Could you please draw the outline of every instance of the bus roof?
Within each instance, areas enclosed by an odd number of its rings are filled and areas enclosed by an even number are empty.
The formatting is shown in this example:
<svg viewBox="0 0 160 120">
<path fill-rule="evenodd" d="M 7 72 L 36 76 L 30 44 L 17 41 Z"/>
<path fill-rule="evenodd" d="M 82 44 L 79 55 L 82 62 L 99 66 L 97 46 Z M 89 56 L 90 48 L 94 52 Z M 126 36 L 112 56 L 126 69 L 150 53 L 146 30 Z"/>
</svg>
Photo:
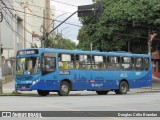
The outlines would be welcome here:
<svg viewBox="0 0 160 120">
<path fill-rule="evenodd" d="M 77 50 L 70 50 L 62 49 L 48 48 L 29 48 L 25 49 L 22 50 L 34 50 L 38 49 L 39 50 L 39 54 L 43 53 L 44 52 L 55 52 L 60 53 L 64 53 L 68 54 L 66 53 L 77 54 L 88 54 L 92 55 L 93 54 L 98 55 L 102 55 L 117 56 L 131 56 L 144 57 L 148 57 L 151 55 L 149 54 L 133 54 L 129 52 L 121 51 L 115 51 L 107 52 L 93 51 L 84 51 L 76 49 Z"/>
</svg>

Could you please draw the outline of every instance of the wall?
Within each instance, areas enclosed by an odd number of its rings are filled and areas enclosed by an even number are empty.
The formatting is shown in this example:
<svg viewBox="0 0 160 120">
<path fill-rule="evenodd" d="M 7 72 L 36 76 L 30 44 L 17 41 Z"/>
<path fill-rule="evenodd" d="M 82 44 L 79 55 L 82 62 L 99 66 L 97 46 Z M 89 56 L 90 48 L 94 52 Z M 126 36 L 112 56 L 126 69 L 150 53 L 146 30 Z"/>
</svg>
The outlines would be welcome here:
<svg viewBox="0 0 160 120">
<path fill-rule="evenodd" d="M 41 17 L 35 17 L 37 16 L 32 17 L 31 21 L 30 22 L 32 25 L 33 23 L 32 30 L 33 31 L 40 36 L 42 36 L 42 32 L 40 32 L 41 25 L 43 25 L 43 17 L 42 19 L 43 15 L 43 11 L 45 6 L 45 0 L 33 0 L 28 3 L 32 5 L 28 5 L 28 7 L 32 10 L 32 14 L 39 16 Z M 40 7 L 35 7 L 35 6 L 39 6 Z"/>
<path fill-rule="evenodd" d="M 3 56 L 6 58 L 13 57 L 15 56 L 17 51 L 19 48 L 23 48 L 23 30 L 22 28 L 20 29 L 21 26 L 19 25 L 17 25 L 18 20 L 16 19 L 21 18 L 23 14 L 17 14 L 14 10 L 10 10 L 10 13 L 7 8 L 3 8 L 5 9 L 3 10 L 2 10 L 4 17 L 5 18 L 1 24 L 1 36 L 0 36 L 2 43 L 2 47 L 4 48 L 3 52 Z M 9 1 L 4 1 L 7 7 L 10 8 L 16 8 L 18 10 L 22 10 L 20 11 L 24 10 L 16 3 L 15 4 L 15 0 L 7 0 Z M 21 19 L 22 21 L 24 20 L 22 19 Z M 2 6 L 4 7 L 4 5 Z"/>
</svg>

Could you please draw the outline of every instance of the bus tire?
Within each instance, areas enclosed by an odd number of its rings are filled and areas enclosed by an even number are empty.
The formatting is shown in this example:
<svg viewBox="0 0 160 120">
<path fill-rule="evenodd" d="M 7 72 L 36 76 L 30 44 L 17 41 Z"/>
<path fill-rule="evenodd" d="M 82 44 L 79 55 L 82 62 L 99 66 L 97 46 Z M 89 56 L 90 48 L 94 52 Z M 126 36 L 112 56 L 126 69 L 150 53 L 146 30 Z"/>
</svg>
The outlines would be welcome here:
<svg viewBox="0 0 160 120">
<path fill-rule="evenodd" d="M 58 92 L 59 95 L 62 96 L 68 96 L 69 93 L 71 88 L 68 82 L 67 81 L 63 81 L 60 85 L 60 90 Z"/>
<path fill-rule="evenodd" d="M 95 92 L 99 95 L 105 95 L 110 91 L 97 91 Z"/>
<path fill-rule="evenodd" d="M 41 96 L 45 96 L 49 95 L 49 91 L 45 90 L 37 90 L 38 94 Z"/>
<path fill-rule="evenodd" d="M 127 82 L 125 81 L 121 81 L 119 87 L 119 89 L 114 91 L 116 92 L 114 93 L 119 94 L 127 94 L 129 87 Z"/>
</svg>

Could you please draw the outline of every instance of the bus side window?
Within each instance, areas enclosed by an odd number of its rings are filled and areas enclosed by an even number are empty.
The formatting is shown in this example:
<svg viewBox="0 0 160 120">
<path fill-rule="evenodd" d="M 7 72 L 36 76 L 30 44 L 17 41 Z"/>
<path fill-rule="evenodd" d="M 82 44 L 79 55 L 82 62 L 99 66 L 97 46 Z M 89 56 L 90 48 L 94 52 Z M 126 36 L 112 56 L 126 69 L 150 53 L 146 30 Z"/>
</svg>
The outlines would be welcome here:
<svg viewBox="0 0 160 120">
<path fill-rule="evenodd" d="M 75 68 L 76 66 L 76 69 L 79 69 L 80 65 L 79 67 L 79 55 L 76 55 L 75 60 L 76 64 Z"/>
<path fill-rule="evenodd" d="M 135 58 L 135 70 L 139 71 L 143 70 L 143 58 Z"/>
<path fill-rule="evenodd" d="M 89 55 L 87 55 L 87 63 L 86 64 L 88 65 L 86 66 L 87 68 L 85 69 L 90 70 L 91 68 L 91 56 Z"/>
<path fill-rule="evenodd" d="M 42 74 L 44 75 L 52 72 L 55 71 L 56 67 L 56 61 L 55 57 L 45 56 L 44 58 L 43 56 L 42 63 L 42 70 L 43 70 Z"/>
<path fill-rule="evenodd" d="M 120 57 L 116 57 L 108 56 L 110 57 L 106 57 L 108 58 L 107 63 L 108 61 L 107 65 L 107 69 L 110 70 L 120 70 Z"/>
<path fill-rule="evenodd" d="M 74 54 L 71 54 L 71 61 L 69 63 L 69 67 L 68 65 L 69 69 L 75 69 L 74 62 L 74 56 L 75 58 Z"/>
<path fill-rule="evenodd" d="M 90 70 L 91 68 L 91 56 L 89 55 L 79 55 L 79 69 L 81 69 Z M 77 60 L 76 63 L 77 65 Z M 76 56 L 76 58 L 77 58 L 77 57 Z"/>
<path fill-rule="evenodd" d="M 58 67 L 61 69 L 63 69 L 63 64 L 61 56 L 61 54 L 59 54 L 58 57 Z"/>
<path fill-rule="evenodd" d="M 62 69 L 74 69 L 74 55 L 72 54 L 59 54 L 58 57 L 58 61 L 59 59 L 58 64 L 59 68 Z"/>
<path fill-rule="evenodd" d="M 106 57 L 104 56 L 92 56 L 92 66 L 94 70 L 105 70 L 106 68 Z"/>
<path fill-rule="evenodd" d="M 122 57 L 122 70 L 125 71 L 131 71 L 133 69 L 132 62 L 132 58 L 130 57 Z M 134 63 L 134 62 L 133 61 L 133 63 Z"/>
<path fill-rule="evenodd" d="M 149 70 L 149 58 L 144 58 L 143 60 L 143 64 L 144 70 L 147 70 L 145 71 Z"/>
</svg>

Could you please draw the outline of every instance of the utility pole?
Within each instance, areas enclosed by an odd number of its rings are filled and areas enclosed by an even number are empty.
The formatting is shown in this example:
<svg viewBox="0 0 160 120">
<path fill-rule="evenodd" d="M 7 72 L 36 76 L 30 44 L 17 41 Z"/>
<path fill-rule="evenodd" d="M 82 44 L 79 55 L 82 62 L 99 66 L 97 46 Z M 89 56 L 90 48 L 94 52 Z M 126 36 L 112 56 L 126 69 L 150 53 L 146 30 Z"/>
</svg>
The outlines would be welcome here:
<svg viewBox="0 0 160 120">
<path fill-rule="evenodd" d="M 149 27 L 148 34 L 148 54 L 151 54 L 151 43 L 152 45 L 151 38 L 151 29 Z"/>
<path fill-rule="evenodd" d="M 0 94 L 4 93 L 3 92 L 3 88 L 2 75 L 2 62 L 1 59 L 2 61 L 1 49 L 2 45 L 1 47 L 1 40 L 2 42 L 1 35 L 1 22 L 0 24 Z M 2 12 L 2 8 L 1 3 L 0 1 L 0 12 Z M 3 16 L 3 15 L 2 14 L 2 16 Z"/>
<path fill-rule="evenodd" d="M 43 36 L 41 40 L 41 48 L 42 48 L 46 47 L 44 45 L 45 41 L 45 37 L 44 37 L 46 32 L 45 29 L 45 8 L 43 11 Z"/>
<path fill-rule="evenodd" d="M 27 7 L 25 3 L 24 8 L 24 21 L 23 19 L 24 23 L 24 27 L 25 29 L 26 27 L 26 21 L 25 23 L 26 19 L 26 7 Z M 26 47 L 26 32 L 24 28 L 24 48 L 25 50 Z"/>
<path fill-rule="evenodd" d="M 90 51 L 93 51 L 93 45 L 91 41 L 90 46 Z"/>
<path fill-rule="evenodd" d="M 66 21 L 78 12 L 78 17 L 88 16 L 92 16 L 96 14 L 94 13 L 97 12 L 96 17 L 100 17 L 102 12 L 102 4 L 98 4 L 96 7 L 96 8 L 95 10 L 94 5 L 79 6 L 78 7 L 78 11 L 76 11 L 73 13 L 59 24 L 49 32 L 46 32 L 48 33 L 44 36 L 42 37 L 45 38 L 47 37 L 48 40 L 49 33 L 50 34 L 60 26 Z"/>
<path fill-rule="evenodd" d="M 149 27 L 148 36 L 148 54 L 151 54 L 152 44 L 153 39 L 157 36 L 157 33 L 156 32 L 152 32 L 151 34 L 151 29 Z"/>
<path fill-rule="evenodd" d="M 129 40 L 128 42 L 128 52 L 130 52 L 130 46 L 131 42 Z"/>
</svg>

